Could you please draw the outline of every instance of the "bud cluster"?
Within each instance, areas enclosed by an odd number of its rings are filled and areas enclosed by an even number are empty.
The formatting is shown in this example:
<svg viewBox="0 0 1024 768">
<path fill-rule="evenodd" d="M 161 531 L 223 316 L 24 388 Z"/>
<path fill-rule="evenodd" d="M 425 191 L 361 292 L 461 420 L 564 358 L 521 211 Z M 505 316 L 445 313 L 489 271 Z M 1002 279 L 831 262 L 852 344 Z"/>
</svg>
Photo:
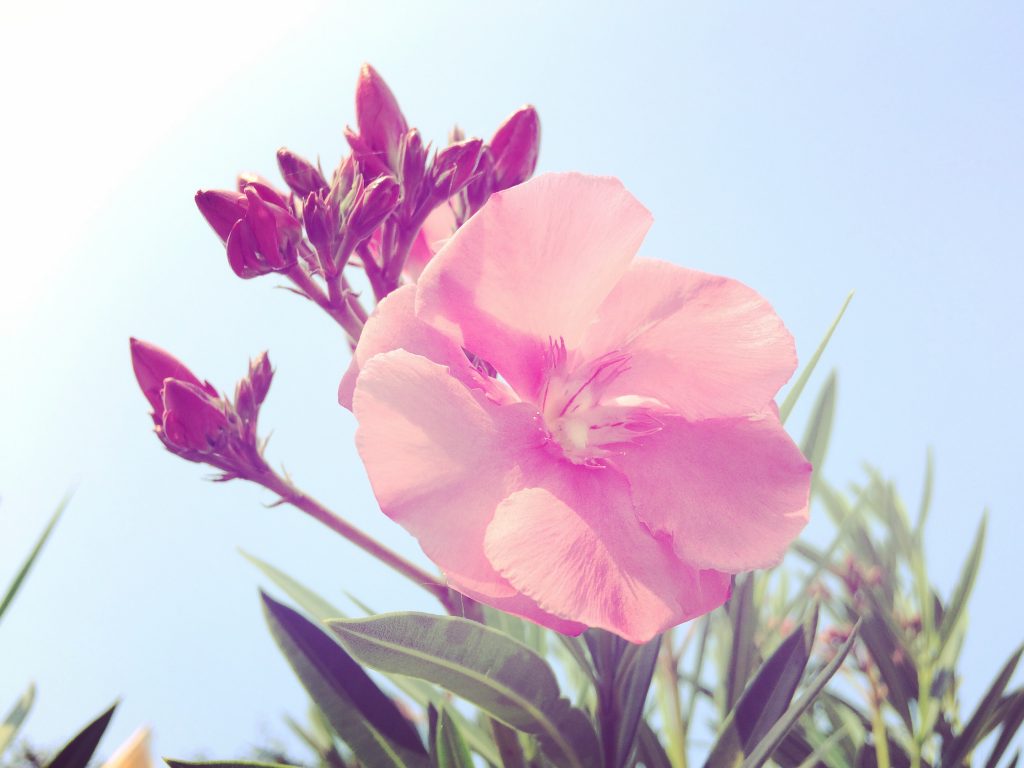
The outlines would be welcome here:
<svg viewBox="0 0 1024 768">
<path fill-rule="evenodd" d="M 154 431 L 168 450 L 190 461 L 209 464 L 222 471 L 222 480 L 238 477 L 252 478 L 267 470 L 256 428 L 259 410 L 268 392 L 273 374 L 267 354 L 263 353 L 250 363 L 248 373 L 238 384 L 233 403 L 221 396 L 211 384 L 199 380 L 187 367 L 171 354 L 152 344 L 133 338 L 130 342 L 133 369 L 139 385 L 150 404 Z"/>
<path fill-rule="evenodd" d="M 278 166 L 288 191 L 280 191 L 267 180 L 253 174 L 241 174 L 234 190 L 200 190 L 195 197 L 198 208 L 225 245 L 228 263 L 237 276 L 246 279 L 277 272 L 291 279 L 298 291 L 322 307 L 356 340 L 367 315 L 344 272 L 349 265 L 364 269 L 378 301 L 400 284 L 409 252 L 429 214 L 441 205 L 451 205 L 457 226 L 478 210 L 492 193 L 527 180 L 535 169 L 539 147 L 539 121 L 533 107 L 521 107 L 501 125 L 489 142 L 455 133 L 447 146 L 433 152 L 415 127 L 410 127 L 391 89 L 368 63 L 360 69 L 355 95 L 356 129 L 345 128 L 345 136 L 351 149 L 328 180 L 319 166 L 283 147 L 277 154 Z"/>
</svg>

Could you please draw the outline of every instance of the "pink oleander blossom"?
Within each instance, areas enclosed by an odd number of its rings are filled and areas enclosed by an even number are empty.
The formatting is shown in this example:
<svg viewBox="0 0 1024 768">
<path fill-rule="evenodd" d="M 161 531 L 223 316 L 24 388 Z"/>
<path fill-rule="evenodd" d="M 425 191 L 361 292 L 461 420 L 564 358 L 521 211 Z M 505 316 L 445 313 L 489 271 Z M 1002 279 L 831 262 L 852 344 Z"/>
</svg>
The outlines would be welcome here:
<svg viewBox="0 0 1024 768">
<path fill-rule="evenodd" d="M 414 535 L 456 591 L 568 634 L 599 626 L 636 643 L 711 610 L 727 600 L 732 573 L 774 565 L 807 521 L 810 466 L 780 424 L 773 398 L 796 367 L 793 339 L 765 299 L 737 281 L 635 256 L 653 218 L 615 179 L 554 173 L 497 194 L 438 251 L 415 284 L 403 286 L 383 301 L 367 324 L 338 394 L 358 419 L 357 446 L 382 510 Z"/>
</svg>

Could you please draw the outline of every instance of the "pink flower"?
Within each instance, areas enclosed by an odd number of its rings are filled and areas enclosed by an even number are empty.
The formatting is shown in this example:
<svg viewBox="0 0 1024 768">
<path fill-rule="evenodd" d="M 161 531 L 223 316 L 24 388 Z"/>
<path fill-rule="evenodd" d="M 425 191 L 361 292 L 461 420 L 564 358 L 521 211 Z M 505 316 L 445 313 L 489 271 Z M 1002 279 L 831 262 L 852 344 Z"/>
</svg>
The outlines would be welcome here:
<svg viewBox="0 0 1024 768">
<path fill-rule="evenodd" d="M 772 398 L 796 367 L 793 339 L 767 302 L 751 289 L 733 280 L 634 256 L 653 219 L 615 179 L 556 173 L 495 194 L 430 261 L 416 285 L 405 285 L 383 301 L 366 326 L 338 395 L 358 419 L 357 445 L 382 510 L 414 535 L 454 588 L 473 598 L 565 633 L 600 626 L 636 643 L 712 609 L 727 600 L 732 573 L 776 564 L 807 520 L 810 466 L 780 424 Z"/>
</svg>

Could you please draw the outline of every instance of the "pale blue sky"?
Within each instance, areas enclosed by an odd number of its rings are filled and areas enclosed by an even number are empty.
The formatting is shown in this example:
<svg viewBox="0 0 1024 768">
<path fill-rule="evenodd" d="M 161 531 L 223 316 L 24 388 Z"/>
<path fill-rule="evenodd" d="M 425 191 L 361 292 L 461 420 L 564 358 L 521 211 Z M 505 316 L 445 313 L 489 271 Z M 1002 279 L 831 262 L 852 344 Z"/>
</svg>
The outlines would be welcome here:
<svg viewBox="0 0 1024 768">
<path fill-rule="evenodd" d="M 0 579 L 6 580 L 65 490 L 78 487 L 73 502 L 31 581 L 0 629 L 0 707 L 35 679 L 40 691 L 27 733 L 42 743 L 61 739 L 120 695 L 124 701 L 106 750 L 144 721 L 153 724 L 159 754 L 235 756 L 265 733 L 284 734 L 279 716 L 302 709 L 303 695 L 262 624 L 256 593 L 261 578 L 235 552 L 239 545 L 335 596 L 347 588 L 380 610 L 434 606 L 346 543 L 247 486 L 202 483 L 203 470 L 166 455 L 150 432 L 145 403 L 132 380 L 126 339 L 132 334 L 160 343 L 222 389 L 231 389 L 251 355 L 268 348 L 278 371 L 262 421 L 274 434 L 269 451 L 308 491 L 413 557 L 417 546 L 378 512 L 351 444 L 353 421 L 333 400 L 348 350 L 330 321 L 268 280 L 239 281 L 191 201 L 196 187 L 228 186 L 239 169 L 274 174 L 274 151 L 282 144 L 332 166 L 343 150 L 342 127 L 353 121 L 352 90 L 360 62 L 371 61 L 390 82 L 411 122 L 439 141 L 454 121 L 485 138 L 512 109 L 532 101 L 543 120 L 541 168 L 618 175 L 656 217 L 644 254 L 739 278 L 772 300 L 807 359 L 850 288 L 858 294 L 823 363 L 840 369 L 839 410 L 825 472 L 837 483 L 857 479 L 863 459 L 880 466 L 916 504 L 928 445 L 936 452 L 937 480 L 928 551 L 938 584 L 949 590 L 983 507 L 991 508 L 989 545 L 979 579 L 967 648 L 965 696 L 973 701 L 1024 632 L 1021 499 L 1021 286 L 1024 274 L 1024 7 L 1017 3 L 634 3 L 627 12 L 622 3 L 299 3 L 287 19 L 279 6 L 195 1 L 166 17 L 166 6 L 101 1 L 84 11 L 65 1 L 3 11 L 1 96 L 12 121 L 0 128 L 9 158 L 0 216 L 5 235 L 0 393 Z M 805 408 L 791 422 L 799 437 Z"/>
</svg>

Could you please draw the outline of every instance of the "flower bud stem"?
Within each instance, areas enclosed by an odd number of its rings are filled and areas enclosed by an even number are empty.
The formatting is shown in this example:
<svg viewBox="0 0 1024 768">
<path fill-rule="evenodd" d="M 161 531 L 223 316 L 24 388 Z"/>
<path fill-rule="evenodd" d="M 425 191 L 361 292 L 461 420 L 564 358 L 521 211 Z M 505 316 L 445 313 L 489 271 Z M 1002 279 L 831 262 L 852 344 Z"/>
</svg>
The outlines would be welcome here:
<svg viewBox="0 0 1024 768">
<path fill-rule="evenodd" d="M 334 513 L 267 467 L 265 471 L 247 478 L 280 496 L 281 500 L 304 512 L 432 594 L 450 614 L 461 615 L 462 607 L 453 598 L 453 594 L 440 579 L 406 560 Z"/>
<path fill-rule="evenodd" d="M 362 330 L 363 322 L 358 313 L 353 309 L 351 301 L 345 296 L 345 290 L 333 301 L 324 292 L 300 266 L 296 264 L 285 272 L 299 290 L 331 316 L 348 334 L 353 341 L 358 340 Z M 342 288 L 344 289 L 347 281 L 343 281 Z"/>
</svg>

